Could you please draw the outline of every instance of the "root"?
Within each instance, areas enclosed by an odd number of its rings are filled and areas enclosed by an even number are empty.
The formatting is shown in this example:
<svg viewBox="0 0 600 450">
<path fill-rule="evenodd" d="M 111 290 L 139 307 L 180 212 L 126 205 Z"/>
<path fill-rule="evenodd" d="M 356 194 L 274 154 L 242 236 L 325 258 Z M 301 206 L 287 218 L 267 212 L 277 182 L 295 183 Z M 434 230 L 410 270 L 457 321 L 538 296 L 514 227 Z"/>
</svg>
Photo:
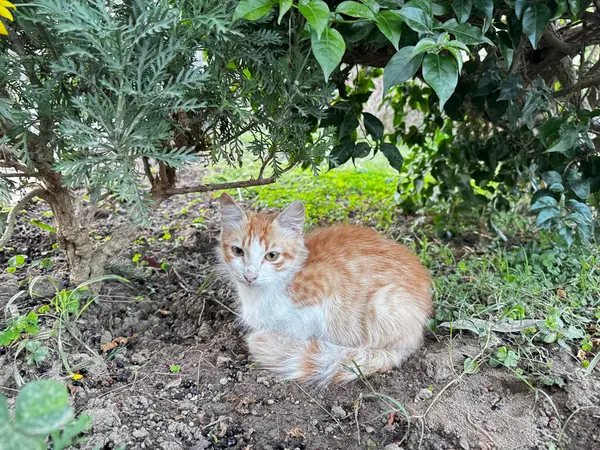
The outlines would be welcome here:
<svg viewBox="0 0 600 450">
<path fill-rule="evenodd" d="M 47 191 L 41 188 L 37 188 L 29 192 L 13 207 L 8 215 L 5 231 L 0 239 L 0 248 L 4 247 L 4 246 L 9 240 L 12 237 L 16 220 L 16 216 L 21 209 L 30 201 L 35 197 L 39 197 L 44 198 Z"/>
</svg>

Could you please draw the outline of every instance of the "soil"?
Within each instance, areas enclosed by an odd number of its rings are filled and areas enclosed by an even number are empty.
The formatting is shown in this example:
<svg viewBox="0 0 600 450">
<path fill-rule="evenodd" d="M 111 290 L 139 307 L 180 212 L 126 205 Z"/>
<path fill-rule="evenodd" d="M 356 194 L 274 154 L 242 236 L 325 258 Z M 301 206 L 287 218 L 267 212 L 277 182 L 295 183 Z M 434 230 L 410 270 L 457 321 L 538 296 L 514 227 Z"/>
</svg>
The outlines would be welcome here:
<svg viewBox="0 0 600 450">
<path fill-rule="evenodd" d="M 464 360 L 481 352 L 482 341 L 470 336 L 428 335 L 423 348 L 398 369 L 344 386 L 321 389 L 282 381 L 251 364 L 241 330 L 236 324 L 232 292 L 226 282 L 215 275 L 213 249 L 216 244 L 218 221 L 214 216 L 216 204 L 212 196 L 189 196 L 169 200 L 159 211 L 151 226 L 142 229 L 120 259 L 113 261 L 112 269 L 129 279 L 132 283 L 105 282 L 101 294 L 77 322 L 78 341 L 66 334 L 63 338 L 70 365 L 84 364 L 83 379 L 74 381 L 66 376 L 52 340 L 50 358 L 34 367 L 19 356 L 17 366 L 25 380 L 55 377 L 67 383 L 76 411 L 93 417 L 93 426 L 80 448 L 176 449 L 417 449 L 537 449 L 563 446 L 570 449 L 600 448 L 600 371 L 586 376 L 575 359 L 563 349 L 548 348 L 553 355 L 552 375 L 564 378 L 564 386 L 535 391 L 506 369 L 483 366 L 478 373 L 462 376 Z M 34 204 L 20 218 L 11 249 L 0 255 L 0 308 L 15 291 L 26 289 L 28 279 L 40 274 L 53 276 L 59 283 L 67 282 L 68 270 L 63 256 L 52 248 L 52 235 L 29 223 L 31 218 L 49 222 L 44 204 Z M 0 389 L 13 403 L 17 388 L 13 375 L 13 352 L 5 350 L 0 359 Z M 100 213 L 93 235 L 103 238 L 124 218 L 122 210 Z M 12 275 L 4 272 L 9 256 L 26 253 L 29 264 Z M 22 299 L 16 304 L 23 312 L 49 302 L 48 298 Z M 50 271 L 31 266 L 32 261 L 51 256 L 55 264 Z M 147 267 L 130 263 L 135 254 L 140 254 Z M 122 338 L 121 343 L 108 351 L 106 345 Z M 159 268 L 162 260 L 169 264 L 166 270 Z M 180 366 L 180 372 L 170 372 L 173 365 Z M 405 407 L 409 422 L 397 402 Z M 52 323 L 42 321 L 42 330 Z"/>
</svg>

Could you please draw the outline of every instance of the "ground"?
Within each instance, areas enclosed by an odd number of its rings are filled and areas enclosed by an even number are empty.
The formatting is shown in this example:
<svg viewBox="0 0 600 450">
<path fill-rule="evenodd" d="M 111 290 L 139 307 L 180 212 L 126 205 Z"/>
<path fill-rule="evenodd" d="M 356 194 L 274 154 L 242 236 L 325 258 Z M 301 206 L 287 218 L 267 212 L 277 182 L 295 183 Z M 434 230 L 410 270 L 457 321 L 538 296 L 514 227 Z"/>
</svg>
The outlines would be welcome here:
<svg viewBox="0 0 600 450">
<path fill-rule="evenodd" d="M 0 348 L 0 389 L 13 404 L 17 389 L 14 366 L 23 379 L 58 378 L 68 386 L 77 413 L 92 416 L 93 424 L 79 448 L 176 449 L 232 448 L 237 449 L 485 449 L 600 448 L 600 372 L 596 363 L 598 302 L 597 249 L 576 251 L 545 250 L 523 237 L 509 235 L 509 242 L 500 242 L 482 231 L 463 231 L 442 242 L 427 230 L 433 226 L 427 217 L 400 216 L 393 207 L 394 176 L 369 167 L 357 170 L 352 167 L 309 184 L 305 175 L 289 178 L 277 187 L 242 194 L 248 207 L 279 207 L 298 195 L 308 202 L 311 224 L 347 220 L 373 226 L 412 247 L 428 265 L 436 280 L 436 314 L 422 348 L 400 368 L 340 387 L 318 388 L 282 381 L 252 364 L 236 319 L 233 294 L 227 282 L 215 274 L 214 248 L 218 235 L 217 203 L 213 195 L 179 197 L 166 202 L 153 219 L 109 269 L 131 282 L 106 281 L 98 298 L 74 321 L 73 334 L 63 331 L 60 341 L 55 334 L 42 341 L 51 353 L 36 363 L 15 352 L 15 346 Z M 65 284 L 69 273 L 63 256 L 53 245 L 53 234 L 31 223 L 31 219 L 51 224 L 46 206 L 38 202 L 21 214 L 13 241 L 0 257 L 3 272 L 13 255 L 27 255 L 24 265 L 0 275 L 0 307 L 39 275 L 54 277 L 56 283 Z M 55 288 L 42 280 L 36 284 L 39 297 L 21 296 L 13 305 L 23 314 L 49 304 Z M 93 236 L 103 240 L 123 217 L 123 212 L 113 208 L 100 213 Z M 44 309 L 38 318 L 42 334 L 56 323 Z M 63 354 L 71 371 L 84 376 L 74 381 L 58 354 Z M 44 270 L 38 262 L 47 257 L 53 266 Z"/>
</svg>

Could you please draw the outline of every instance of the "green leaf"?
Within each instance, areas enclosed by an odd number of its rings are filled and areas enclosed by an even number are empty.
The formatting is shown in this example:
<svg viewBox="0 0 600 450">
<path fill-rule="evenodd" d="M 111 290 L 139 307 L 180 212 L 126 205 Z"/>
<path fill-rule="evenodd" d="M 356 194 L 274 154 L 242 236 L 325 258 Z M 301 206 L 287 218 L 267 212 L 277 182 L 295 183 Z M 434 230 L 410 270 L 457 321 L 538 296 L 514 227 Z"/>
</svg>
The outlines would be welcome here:
<svg viewBox="0 0 600 450">
<path fill-rule="evenodd" d="M 547 5 L 540 3 L 535 3 L 524 10 L 522 20 L 523 32 L 529 39 L 534 49 L 536 49 L 539 42 L 550 21 L 551 12 Z"/>
<path fill-rule="evenodd" d="M 420 55 L 414 58 L 411 58 L 412 51 L 414 50 L 414 46 L 408 46 L 402 48 L 392 56 L 384 70 L 384 74 L 383 78 L 384 86 L 383 93 L 387 93 L 392 86 L 401 84 L 412 78 L 417 71 L 423 59 L 423 55 Z"/>
<path fill-rule="evenodd" d="M 483 13 L 485 18 L 483 29 L 484 34 L 490 28 L 493 17 L 494 0 L 474 0 L 474 4 L 475 8 Z"/>
<path fill-rule="evenodd" d="M 68 448 L 72 445 L 75 438 L 80 434 L 90 428 L 92 424 L 92 420 L 90 416 L 84 416 L 79 417 L 75 422 L 67 425 L 61 433 L 54 434 L 52 441 L 54 450 L 62 450 Z"/>
<path fill-rule="evenodd" d="M 432 17 L 433 15 L 433 4 L 431 0 L 410 0 L 404 4 L 404 7 L 412 7 L 419 8 L 423 10 L 427 16 Z"/>
<path fill-rule="evenodd" d="M 328 81 L 330 75 L 342 60 L 346 47 L 344 40 L 341 35 L 336 29 L 326 28 L 320 40 L 316 33 L 312 33 L 311 38 L 311 44 L 314 55 L 323 70 L 325 81 Z"/>
<path fill-rule="evenodd" d="M 465 23 L 470 16 L 473 2 L 473 0 L 454 0 L 452 3 L 452 7 L 457 17 L 459 23 Z"/>
<path fill-rule="evenodd" d="M 552 196 L 545 195 L 536 200 L 534 204 L 529 207 L 528 211 L 533 212 L 537 212 L 547 208 L 558 208 L 558 203 Z"/>
<path fill-rule="evenodd" d="M 467 374 L 474 374 L 479 372 L 479 363 L 471 358 L 466 358 L 463 364 L 463 372 Z"/>
<path fill-rule="evenodd" d="M 378 13 L 375 19 L 377 26 L 384 36 L 386 36 L 393 46 L 398 50 L 398 44 L 401 37 L 402 22 L 399 16 L 388 10 L 385 10 Z"/>
<path fill-rule="evenodd" d="M 552 21 L 557 19 L 563 16 L 564 14 L 569 8 L 567 0 L 555 0 L 557 5 L 557 9 L 555 13 L 551 18 Z"/>
<path fill-rule="evenodd" d="M 330 12 L 328 5 L 323 0 L 311 0 L 310 2 L 302 4 L 302 2 L 298 3 L 298 9 L 305 18 L 311 27 L 316 33 L 317 38 L 320 39 L 323 32 L 327 26 Z M 314 51 L 314 43 L 313 45 L 313 53 Z M 334 67 L 340 62 L 337 62 Z"/>
<path fill-rule="evenodd" d="M 54 264 L 54 261 L 50 258 L 43 258 L 40 262 L 40 266 L 43 270 L 44 269 L 48 270 L 52 268 Z"/>
<path fill-rule="evenodd" d="M 453 57 L 445 55 L 435 54 L 427 54 L 423 61 L 423 78 L 428 85 L 435 91 L 439 98 L 440 104 L 440 110 L 442 110 L 444 105 L 455 90 L 458 80 L 458 68 L 457 63 Z"/>
<path fill-rule="evenodd" d="M 281 24 L 282 19 L 292 6 L 293 4 L 293 0 L 279 0 L 279 9 L 278 24 Z"/>
<path fill-rule="evenodd" d="M 581 223 L 592 225 L 593 223 L 593 219 L 592 214 L 589 208 L 586 204 L 580 202 L 572 199 L 566 200 L 566 205 L 570 210 L 580 214 L 582 218 Z"/>
<path fill-rule="evenodd" d="M 364 124 L 366 131 L 376 140 L 380 140 L 383 138 L 384 130 L 384 126 L 382 122 L 375 116 L 367 112 L 363 113 Z"/>
<path fill-rule="evenodd" d="M 373 11 L 376 13 L 378 13 L 380 9 L 380 6 L 377 0 L 362 0 L 362 4 L 363 3 Z"/>
<path fill-rule="evenodd" d="M 9 422 L 9 414 L 8 405 L 6 399 L 6 397 L 2 394 L 0 394 L 0 427 L 4 424 L 8 424 Z"/>
<path fill-rule="evenodd" d="M 578 134 L 576 130 L 571 129 L 567 129 L 561 136 L 557 143 L 556 143 L 544 152 L 548 153 L 552 153 L 556 152 L 565 154 L 575 146 L 577 139 Z"/>
<path fill-rule="evenodd" d="M 354 112 L 348 112 L 345 116 L 339 128 L 338 138 L 340 141 L 345 137 L 349 135 L 355 131 L 358 127 L 360 123 L 359 124 L 359 119 L 355 116 Z"/>
<path fill-rule="evenodd" d="M 590 184 L 589 180 L 578 180 L 571 183 L 569 187 L 578 197 L 584 200 L 588 198 L 591 194 L 590 189 Z"/>
<path fill-rule="evenodd" d="M 363 18 L 375 20 L 375 14 L 369 7 L 357 2 L 351 1 L 344 1 L 337 6 L 336 11 L 338 13 L 347 15 L 351 17 L 359 18 Z"/>
<path fill-rule="evenodd" d="M 355 145 L 352 154 L 352 159 L 359 158 L 363 158 L 369 155 L 371 150 L 371 149 L 368 143 L 364 142 L 360 142 Z"/>
<path fill-rule="evenodd" d="M 335 168 L 340 166 L 347 162 L 353 155 L 355 144 L 355 142 L 349 139 L 342 142 L 338 145 L 333 148 L 329 155 L 329 169 Z"/>
<path fill-rule="evenodd" d="M 569 8 L 571 12 L 573 18 L 577 19 L 578 17 L 579 19 L 580 8 L 581 10 L 580 4 L 580 0 L 568 0 Z"/>
<path fill-rule="evenodd" d="M 521 19 L 523 14 L 523 12 L 525 9 L 533 4 L 533 0 L 517 0 L 515 1 L 514 10 L 517 17 L 517 18 Z"/>
<path fill-rule="evenodd" d="M 484 36 L 481 29 L 468 23 L 460 24 L 454 18 L 442 24 L 442 29 L 449 31 L 452 34 L 460 41 L 468 45 L 476 45 L 485 43 L 490 45 L 494 45 L 488 38 Z"/>
<path fill-rule="evenodd" d="M 73 410 L 68 404 L 69 395 L 65 387 L 57 381 L 53 380 L 37 380 L 25 385 L 18 395 L 15 412 L 15 427 L 31 435 L 45 436 L 51 432 L 60 428 L 71 421 L 74 415 Z"/>
<path fill-rule="evenodd" d="M 416 45 L 411 54 L 411 59 L 418 55 L 426 52 L 432 49 L 437 49 L 438 45 L 433 39 L 429 38 L 422 38 Z"/>
<path fill-rule="evenodd" d="M 19 268 L 23 267 L 26 262 L 28 256 L 24 255 L 16 255 L 8 259 L 8 266 L 12 268 Z"/>
<path fill-rule="evenodd" d="M 46 231 L 53 232 L 51 233 L 56 233 L 56 229 L 49 225 L 45 223 L 35 219 L 31 220 L 30 219 L 30 223 Z"/>
<path fill-rule="evenodd" d="M 420 33 L 430 34 L 432 31 L 432 19 L 420 8 L 409 6 L 404 6 L 401 10 L 397 12 L 397 15 L 405 22 L 408 27 L 417 32 Z"/>
<path fill-rule="evenodd" d="M 554 171 L 548 171 L 543 174 L 542 177 L 546 185 L 550 186 L 554 184 L 562 184 L 562 178 L 560 174 L 558 172 Z"/>
<path fill-rule="evenodd" d="M 234 12 L 233 19 L 234 23 L 238 19 L 242 18 L 253 21 L 253 20 L 257 20 L 265 16 L 277 2 L 277 0 L 241 0 L 238 4 Z"/>
<path fill-rule="evenodd" d="M 554 219 L 560 215 L 560 211 L 556 208 L 548 208 L 541 210 L 537 218 L 536 222 L 536 226 L 540 228 L 549 228 L 552 224 Z"/>
<path fill-rule="evenodd" d="M 390 143 L 382 143 L 380 148 L 382 152 L 388 161 L 391 166 L 399 172 L 400 172 L 403 164 L 403 158 L 398 148 L 394 145 Z"/>
<path fill-rule="evenodd" d="M 512 73 L 509 73 L 508 77 L 503 81 L 500 87 L 501 89 L 500 94 L 497 100 L 512 100 L 519 97 L 523 91 L 522 81 L 523 81 L 520 75 Z"/>
<path fill-rule="evenodd" d="M 559 234 L 564 240 L 569 248 L 572 244 L 574 240 L 573 231 L 572 229 L 566 226 L 564 226 L 559 230 Z"/>
</svg>

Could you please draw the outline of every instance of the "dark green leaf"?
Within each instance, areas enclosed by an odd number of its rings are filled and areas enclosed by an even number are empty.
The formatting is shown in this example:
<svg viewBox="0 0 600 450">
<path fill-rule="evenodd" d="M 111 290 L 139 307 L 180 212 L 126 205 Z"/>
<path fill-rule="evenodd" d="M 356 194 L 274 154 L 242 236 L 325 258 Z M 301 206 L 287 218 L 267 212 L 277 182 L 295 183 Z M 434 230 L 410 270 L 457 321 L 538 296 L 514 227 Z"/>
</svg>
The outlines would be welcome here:
<svg viewBox="0 0 600 450">
<path fill-rule="evenodd" d="M 323 0 L 312 0 L 307 3 L 299 2 L 297 6 L 299 11 L 305 18 L 311 27 L 316 33 L 318 40 L 320 38 L 327 25 L 330 11 L 328 6 Z M 335 68 L 339 62 L 334 65 Z M 313 53 L 314 51 L 314 43 L 313 45 Z M 329 79 L 327 75 L 325 79 Z"/>
<path fill-rule="evenodd" d="M 353 160 L 355 158 L 363 158 L 369 155 L 371 150 L 371 149 L 368 143 L 364 142 L 360 142 L 355 145 L 353 149 L 352 156 Z"/>
<path fill-rule="evenodd" d="M 400 173 L 403 163 L 403 158 L 398 148 L 394 145 L 390 143 L 381 143 L 381 150 L 384 155 L 387 159 L 390 165 Z"/>
<path fill-rule="evenodd" d="M 590 197 L 590 184 L 589 180 L 578 180 L 570 184 L 570 189 L 580 198 L 584 200 Z"/>
<path fill-rule="evenodd" d="M 557 8 L 555 13 L 552 16 L 551 20 L 555 20 L 563 16 L 564 13 L 569 9 L 567 0 L 555 0 Z"/>
<path fill-rule="evenodd" d="M 385 10 L 378 13 L 375 20 L 378 28 L 388 39 L 398 51 L 398 45 L 401 35 L 402 22 L 399 16 L 388 10 Z"/>
<path fill-rule="evenodd" d="M 460 24 L 466 22 L 469 17 L 470 16 L 473 2 L 473 0 L 454 0 L 452 3 L 452 7 Z"/>
<path fill-rule="evenodd" d="M 367 112 L 363 113 L 364 125 L 366 130 L 375 140 L 379 140 L 383 138 L 384 130 L 384 126 L 382 122 L 375 116 Z"/>
<path fill-rule="evenodd" d="M 499 47 L 505 63 L 505 68 L 508 69 L 511 67 L 514 55 L 514 51 L 511 39 L 509 34 L 505 31 L 498 31 L 498 39 Z"/>
<path fill-rule="evenodd" d="M 311 34 L 311 44 L 313 52 L 323 71 L 325 80 L 328 81 L 330 74 L 338 65 L 341 61 L 346 48 L 345 43 L 341 35 L 336 29 L 326 28 L 320 40 L 315 32 Z"/>
<path fill-rule="evenodd" d="M 593 221 L 592 214 L 588 206 L 585 204 L 572 199 L 566 200 L 566 206 L 571 210 L 580 214 L 583 218 L 586 223 L 592 225 Z"/>
<path fill-rule="evenodd" d="M 431 17 L 429 16 L 420 8 L 409 6 L 404 6 L 401 10 L 397 12 L 398 16 L 405 22 L 408 27 L 415 31 L 419 33 L 431 33 L 432 23 Z"/>
<path fill-rule="evenodd" d="M 493 14 L 494 0 L 474 0 L 474 4 L 475 8 L 483 13 L 485 19 L 483 29 L 483 33 L 487 32 L 490 27 L 493 18 Z"/>
<path fill-rule="evenodd" d="M 234 12 L 233 21 L 243 18 L 251 21 L 260 19 L 266 15 L 277 2 L 277 0 L 241 0 L 238 4 Z"/>
<path fill-rule="evenodd" d="M 384 75 L 383 79 L 384 83 L 384 87 L 383 91 L 385 95 L 392 86 L 401 84 L 412 78 L 417 71 L 423 59 L 422 54 L 412 59 L 411 56 L 414 46 L 408 46 L 402 48 L 396 53 L 391 58 L 384 70 Z"/>
<path fill-rule="evenodd" d="M 529 39 L 534 49 L 536 49 L 539 42 L 550 21 L 551 12 L 546 4 L 536 3 L 524 9 L 522 20 L 523 32 Z"/>
<path fill-rule="evenodd" d="M 522 79 L 520 75 L 512 73 L 509 73 L 508 77 L 503 81 L 500 87 L 501 91 L 498 100 L 512 100 L 519 97 L 523 91 Z"/>
<path fill-rule="evenodd" d="M 375 16 L 373 11 L 368 7 L 360 3 L 352 1 L 344 1 L 337 6 L 336 11 L 338 13 L 347 15 L 351 17 L 359 18 L 363 18 L 375 20 Z"/>
<path fill-rule="evenodd" d="M 564 154 L 573 148 L 577 140 L 578 133 L 572 129 L 566 129 L 560 137 L 559 141 L 546 151 L 546 153 L 551 153 L 555 152 Z"/>
<path fill-rule="evenodd" d="M 65 387 L 57 381 L 53 380 L 39 380 L 28 383 L 21 391 L 18 396 L 15 412 L 15 427 L 31 435 L 44 436 L 68 423 L 72 420 L 74 415 L 73 410 L 68 404 L 69 395 Z"/>
<path fill-rule="evenodd" d="M 541 210 L 537 218 L 536 222 L 536 226 L 540 228 L 550 228 L 553 222 L 553 219 L 560 215 L 560 211 L 556 208 L 548 208 Z"/>
<path fill-rule="evenodd" d="M 352 157 L 355 145 L 355 142 L 349 139 L 348 139 L 333 148 L 329 155 L 329 168 L 339 167 L 348 161 Z"/>
<path fill-rule="evenodd" d="M 523 11 L 534 3 L 533 0 L 516 0 L 515 3 L 514 10 L 517 17 L 517 18 L 521 19 L 523 14 Z"/>
<path fill-rule="evenodd" d="M 563 238 L 569 247 L 571 246 L 574 240 L 573 231 L 572 229 L 566 226 L 563 226 L 559 231 L 559 235 Z"/>
<path fill-rule="evenodd" d="M 569 8 L 573 18 L 577 19 L 578 17 L 579 19 L 580 9 L 580 0 L 568 0 Z"/>
<path fill-rule="evenodd" d="M 538 212 L 544 209 L 551 208 L 558 208 L 558 203 L 553 197 L 545 195 L 536 200 L 534 204 L 529 207 L 528 211 L 533 212 Z"/>
<path fill-rule="evenodd" d="M 542 124 L 539 128 L 539 136 L 541 140 L 545 143 L 547 139 L 554 136 L 559 130 L 564 121 L 563 117 L 551 117 Z"/>
<path fill-rule="evenodd" d="M 460 24 L 454 18 L 442 24 L 442 29 L 449 31 L 452 34 L 459 40 L 468 45 L 474 45 L 486 43 L 486 44 L 493 45 L 493 44 L 488 38 L 484 36 L 481 29 L 468 23 Z"/>
<path fill-rule="evenodd" d="M 293 5 L 293 0 L 279 0 L 279 9 L 278 24 L 280 24 L 282 20 L 285 15 Z"/>
<path fill-rule="evenodd" d="M 75 438 L 83 432 L 92 426 L 92 419 L 88 416 L 80 416 L 74 423 L 68 424 L 60 434 L 53 435 L 53 448 L 56 450 L 70 448 Z"/>
<path fill-rule="evenodd" d="M 457 63 L 454 58 L 446 55 L 437 54 L 427 54 L 423 61 L 423 77 L 425 81 L 435 91 L 439 98 L 440 104 L 440 110 L 455 90 L 458 80 L 458 68 Z"/>
<path fill-rule="evenodd" d="M 350 135 L 352 133 L 358 128 L 359 124 L 359 119 L 355 116 L 353 112 L 348 112 L 344 118 L 339 129 L 338 139 L 341 140 L 346 136 Z"/>
</svg>

